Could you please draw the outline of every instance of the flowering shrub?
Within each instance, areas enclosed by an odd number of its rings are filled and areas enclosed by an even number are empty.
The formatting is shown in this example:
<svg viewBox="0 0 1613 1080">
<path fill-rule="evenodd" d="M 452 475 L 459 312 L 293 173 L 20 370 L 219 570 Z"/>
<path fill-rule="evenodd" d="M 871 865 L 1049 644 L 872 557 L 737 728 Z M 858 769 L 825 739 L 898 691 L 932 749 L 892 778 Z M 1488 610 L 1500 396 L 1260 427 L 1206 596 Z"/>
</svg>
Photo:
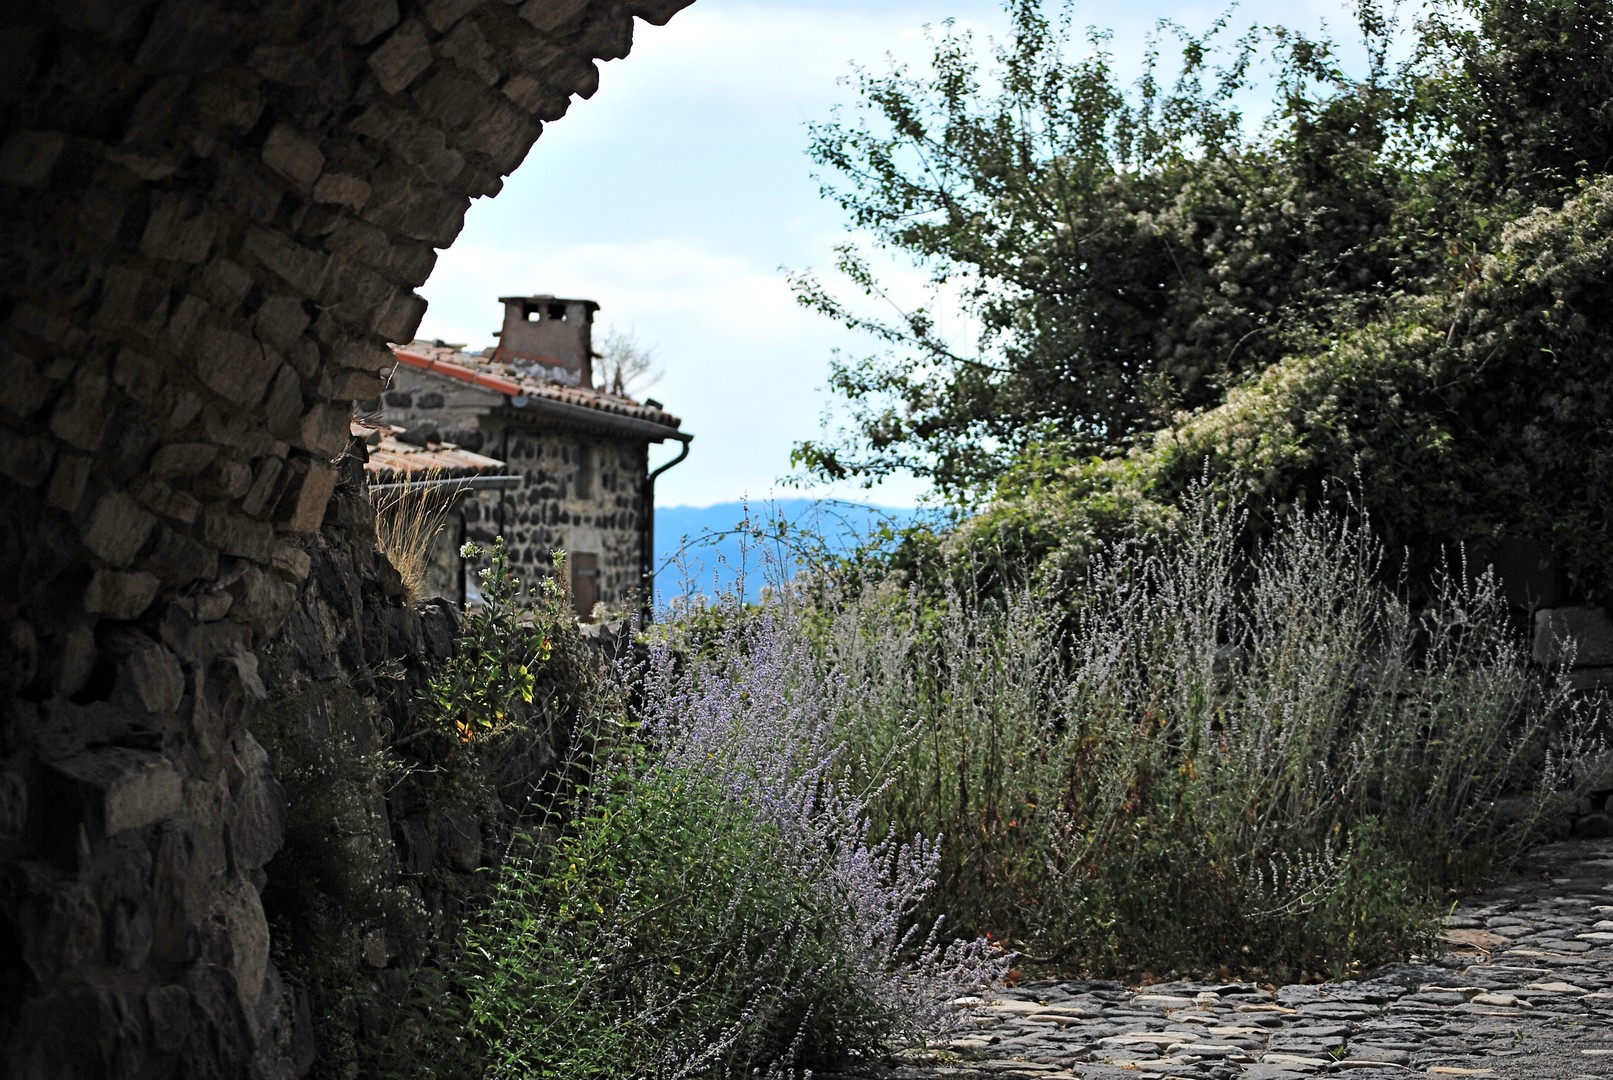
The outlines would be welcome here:
<svg viewBox="0 0 1613 1080">
<path fill-rule="evenodd" d="M 439 1075 L 453 1074 L 446 1061 L 458 1054 L 470 1076 L 661 1077 L 790 1074 L 809 1065 L 924 1040 L 952 1021 L 951 1001 L 994 979 L 1006 964 L 984 941 L 951 941 L 941 921 L 917 925 L 913 914 L 935 878 L 938 842 L 869 832 L 868 801 L 877 789 L 859 785 L 834 733 L 836 712 L 853 707 L 861 688 L 827 673 L 804 638 L 776 617 L 728 620 L 714 640 L 686 655 L 656 647 L 633 679 L 638 707 L 599 719 L 590 739 L 592 780 L 575 804 L 551 806 L 538 838 L 502 869 L 491 909 L 471 930 L 449 977 L 456 990 L 439 1002 L 469 1033 L 430 1056 Z M 438 1040 L 454 1026 L 437 1024 Z"/>
</svg>

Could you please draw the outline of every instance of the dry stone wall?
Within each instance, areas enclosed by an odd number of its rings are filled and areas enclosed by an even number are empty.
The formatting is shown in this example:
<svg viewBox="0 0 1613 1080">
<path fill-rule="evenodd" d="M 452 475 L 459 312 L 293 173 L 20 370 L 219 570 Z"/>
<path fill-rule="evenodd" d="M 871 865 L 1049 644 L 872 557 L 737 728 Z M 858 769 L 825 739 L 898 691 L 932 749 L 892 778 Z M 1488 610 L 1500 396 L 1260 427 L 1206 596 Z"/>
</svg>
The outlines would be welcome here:
<svg viewBox="0 0 1613 1080">
<path fill-rule="evenodd" d="M 15 1076 L 291 1076 L 306 1063 L 294 999 L 275 966 L 260 894 L 282 837 L 284 796 L 252 727 L 265 687 L 258 652 L 292 608 L 313 567 L 304 539 L 321 526 L 346 441 L 351 401 L 379 391 L 387 341 L 409 341 L 425 308 L 414 289 L 458 232 L 471 198 L 493 195 L 547 123 L 597 86 L 597 60 L 626 54 L 636 17 L 660 23 L 689 0 L 462 0 L 226 3 L 221 0 L 66 0 L 8 5 L 0 19 L 0 195 L 11 212 L 0 240 L 0 622 L 0 1055 Z"/>
<path fill-rule="evenodd" d="M 287 618 L 263 651 L 261 672 L 269 692 L 253 725 L 285 797 L 285 843 L 267 865 L 263 901 L 274 956 L 294 986 L 296 1013 L 319 1018 L 310 1030 L 295 1031 L 296 1065 L 315 1062 L 319 1076 L 373 1076 L 390 1048 L 396 1053 L 402 1004 L 419 976 L 420 966 L 451 940 L 466 903 L 490 883 L 479 870 L 496 863 L 512 824 L 533 793 L 532 778 L 553 777 L 566 724 L 513 734 L 487 756 L 464 753 L 447 762 L 423 753 L 416 700 L 435 667 L 453 653 L 460 615 L 455 603 L 438 599 L 411 606 L 401 577 L 374 546 L 375 512 L 365 486 L 362 442 L 340 465 L 340 481 L 321 530 L 302 544 L 312 567 Z"/>
</svg>

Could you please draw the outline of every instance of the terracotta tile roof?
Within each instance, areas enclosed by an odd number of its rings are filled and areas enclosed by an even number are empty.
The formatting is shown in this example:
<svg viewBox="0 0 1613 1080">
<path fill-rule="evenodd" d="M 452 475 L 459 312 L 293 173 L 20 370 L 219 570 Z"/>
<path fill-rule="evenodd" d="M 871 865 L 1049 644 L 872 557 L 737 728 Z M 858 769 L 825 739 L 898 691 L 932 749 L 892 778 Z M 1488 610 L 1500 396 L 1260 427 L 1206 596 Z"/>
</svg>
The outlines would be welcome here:
<svg viewBox="0 0 1613 1080">
<path fill-rule="evenodd" d="M 353 436 L 362 439 L 369 450 L 365 469 L 372 484 L 404 483 L 412 480 L 444 480 L 503 475 L 507 470 L 504 462 L 465 450 L 452 443 L 436 442 L 417 444 L 406 441 L 407 429 L 383 424 L 374 424 L 354 419 L 351 429 Z"/>
<path fill-rule="evenodd" d="M 448 377 L 458 379 L 513 398 L 521 397 L 554 401 L 657 425 L 675 430 L 681 426 L 681 419 L 656 405 L 638 402 L 628 397 L 597 389 L 566 385 L 543 376 L 543 365 L 497 362 L 489 356 L 466 352 L 454 346 L 416 340 L 405 346 L 394 345 L 391 350 L 401 363 Z"/>
</svg>

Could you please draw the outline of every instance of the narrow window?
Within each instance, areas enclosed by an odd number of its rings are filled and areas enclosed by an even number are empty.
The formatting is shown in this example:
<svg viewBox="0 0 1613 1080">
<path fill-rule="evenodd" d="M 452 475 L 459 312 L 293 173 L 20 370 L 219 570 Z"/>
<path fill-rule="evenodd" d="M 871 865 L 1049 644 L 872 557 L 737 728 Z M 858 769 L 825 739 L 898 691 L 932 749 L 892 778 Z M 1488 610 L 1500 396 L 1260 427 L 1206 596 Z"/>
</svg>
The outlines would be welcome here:
<svg viewBox="0 0 1613 1080">
<path fill-rule="evenodd" d="M 595 457 L 593 445 L 580 441 L 577 445 L 576 460 L 576 476 L 574 488 L 575 497 L 580 500 L 593 499 L 595 490 Z"/>
</svg>

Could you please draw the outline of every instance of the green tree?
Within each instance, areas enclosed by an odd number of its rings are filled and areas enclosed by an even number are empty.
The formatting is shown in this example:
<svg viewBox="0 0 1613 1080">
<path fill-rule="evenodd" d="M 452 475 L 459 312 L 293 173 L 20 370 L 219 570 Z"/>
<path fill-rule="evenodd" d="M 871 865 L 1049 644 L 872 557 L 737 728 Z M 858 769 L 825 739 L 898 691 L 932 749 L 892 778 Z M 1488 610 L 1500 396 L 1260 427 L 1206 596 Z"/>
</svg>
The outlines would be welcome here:
<svg viewBox="0 0 1613 1080">
<path fill-rule="evenodd" d="M 1232 41 L 1226 16 L 1199 37 L 1163 22 L 1130 92 L 1118 84 L 1106 34 L 1088 31 L 1086 55 L 1074 58 L 1070 5 L 1050 20 L 1039 0 L 1008 0 L 1013 32 L 987 68 L 966 34 L 944 27 L 927 73 L 858 74 L 859 110 L 813 128 L 810 154 L 828 175 L 823 188 L 878 245 L 924 267 L 935 290 L 931 304 L 877 318 L 831 294 L 808 272 L 792 278 L 801 303 L 884 341 L 883 353 L 835 364 L 831 385 L 851 403 L 852 427 L 841 439 L 798 443 L 795 461 L 825 476 L 875 478 L 901 468 L 932 478 L 944 494 L 968 503 L 1026 454 L 1075 460 L 1124 451 L 1180 414 L 1219 405 L 1228 390 L 1292 353 L 1383 317 L 1393 296 L 1459 289 L 1506 219 L 1561 194 L 1609 161 L 1609 20 L 1607 0 L 1438 0 L 1408 36 L 1373 0 L 1356 7 L 1366 70 L 1350 74 L 1335 43 L 1279 28 L 1254 28 Z M 937 304 L 956 304 L 980 327 L 976 348 L 961 350 L 937 330 Z M 864 253 L 846 244 L 837 265 L 869 298 L 889 299 Z M 1249 124 L 1240 107 L 1261 85 L 1275 94 L 1270 117 Z M 1159 41 L 1179 49 L 1169 80 Z"/>
</svg>

